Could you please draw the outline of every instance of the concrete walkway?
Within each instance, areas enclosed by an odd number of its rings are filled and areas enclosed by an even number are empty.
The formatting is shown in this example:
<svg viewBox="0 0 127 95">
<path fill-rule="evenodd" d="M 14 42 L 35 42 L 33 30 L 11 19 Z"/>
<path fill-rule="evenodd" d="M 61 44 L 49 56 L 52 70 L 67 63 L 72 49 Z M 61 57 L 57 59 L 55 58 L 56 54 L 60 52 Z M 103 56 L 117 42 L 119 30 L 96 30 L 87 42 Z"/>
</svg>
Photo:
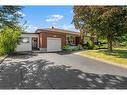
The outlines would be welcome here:
<svg viewBox="0 0 127 95">
<path fill-rule="evenodd" d="M 10 56 L 4 60 L 4 61 L 0 66 L 0 88 L 3 89 L 117 89 L 126 89 L 127 87 L 127 69 L 122 68 L 105 63 L 95 60 L 73 54 L 55 53 L 33 53 L 29 54 L 21 55 L 16 55 Z"/>
</svg>

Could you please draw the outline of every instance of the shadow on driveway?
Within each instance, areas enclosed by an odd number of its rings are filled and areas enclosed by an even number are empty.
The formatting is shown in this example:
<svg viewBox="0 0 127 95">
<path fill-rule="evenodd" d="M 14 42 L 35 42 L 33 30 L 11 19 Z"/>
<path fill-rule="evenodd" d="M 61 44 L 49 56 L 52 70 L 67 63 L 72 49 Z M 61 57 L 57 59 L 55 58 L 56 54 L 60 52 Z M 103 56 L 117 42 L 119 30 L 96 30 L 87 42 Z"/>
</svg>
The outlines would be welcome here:
<svg viewBox="0 0 127 95">
<path fill-rule="evenodd" d="M 60 55 L 67 55 L 80 52 L 85 50 L 81 50 L 77 51 L 64 51 L 54 52 Z"/>
<path fill-rule="evenodd" d="M 0 65 L 4 67 L 0 71 L 0 89 L 126 89 L 127 87 L 127 79 L 126 77 L 111 75 L 106 74 L 104 75 L 95 74 L 91 73 L 83 72 L 82 71 L 77 69 L 73 69 L 69 66 L 65 65 L 56 65 L 52 62 L 46 61 L 48 60 L 38 59 L 39 60 L 29 61 L 11 62 L 6 64 Z"/>
<path fill-rule="evenodd" d="M 17 52 L 12 54 L 11 54 L 7 57 L 14 59 L 28 59 L 35 56 L 38 56 L 38 53 L 28 52 Z"/>
</svg>

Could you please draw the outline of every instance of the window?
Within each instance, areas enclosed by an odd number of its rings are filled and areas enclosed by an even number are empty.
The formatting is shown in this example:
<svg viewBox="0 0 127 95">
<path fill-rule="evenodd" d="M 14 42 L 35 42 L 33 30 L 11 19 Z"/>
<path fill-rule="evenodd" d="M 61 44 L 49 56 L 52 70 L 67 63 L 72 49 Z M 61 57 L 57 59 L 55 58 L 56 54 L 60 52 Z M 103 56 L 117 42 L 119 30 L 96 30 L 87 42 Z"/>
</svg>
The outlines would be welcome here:
<svg viewBox="0 0 127 95">
<path fill-rule="evenodd" d="M 21 37 L 20 39 L 20 43 L 29 43 L 29 38 L 27 37 Z"/>
<path fill-rule="evenodd" d="M 74 36 L 70 36 L 70 35 L 66 37 L 66 43 L 69 45 L 75 45 L 75 40 L 74 42 L 75 38 Z"/>
<path fill-rule="evenodd" d="M 70 42 L 69 41 L 69 37 L 66 37 L 66 43 L 69 44 Z"/>
</svg>

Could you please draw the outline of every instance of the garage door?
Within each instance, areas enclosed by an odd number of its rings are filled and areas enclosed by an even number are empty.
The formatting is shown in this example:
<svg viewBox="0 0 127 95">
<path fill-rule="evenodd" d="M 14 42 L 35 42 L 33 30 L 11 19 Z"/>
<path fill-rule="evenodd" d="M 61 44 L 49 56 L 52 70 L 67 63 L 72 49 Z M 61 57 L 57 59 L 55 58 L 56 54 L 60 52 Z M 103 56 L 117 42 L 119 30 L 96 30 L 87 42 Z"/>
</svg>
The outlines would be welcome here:
<svg viewBox="0 0 127 95">
<path fill-rule="evenodd" d="M 47 52 L 61 51 L 61 38 L 56 38 L 48 37 L 47 40 Z"/>
</svg>

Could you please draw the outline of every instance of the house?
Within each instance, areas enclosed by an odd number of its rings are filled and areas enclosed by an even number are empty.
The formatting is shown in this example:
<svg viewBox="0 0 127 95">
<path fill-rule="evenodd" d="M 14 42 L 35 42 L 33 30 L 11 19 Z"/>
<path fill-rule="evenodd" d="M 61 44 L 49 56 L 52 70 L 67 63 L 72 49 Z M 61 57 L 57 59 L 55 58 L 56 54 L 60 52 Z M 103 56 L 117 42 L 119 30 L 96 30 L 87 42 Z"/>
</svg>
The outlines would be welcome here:
<svg viewBox="0 0 127 95">
<path fill-rule="evenodd" d="M 20 44 L 17 46 L 16 51 L 26 51 L 39 50 L 43 52 L 48 52 L 61 51 L 63 46 L 68 45 L 74 46 L 79 44 L 80 39 L 80 35 L 79 32 L 76 32 L 67 30 L 59 29 L 52 27 L 53 28 L 38 29 L 34 32 L 36 33 L 22 33 L 20 39 Z"/>
</svg>

